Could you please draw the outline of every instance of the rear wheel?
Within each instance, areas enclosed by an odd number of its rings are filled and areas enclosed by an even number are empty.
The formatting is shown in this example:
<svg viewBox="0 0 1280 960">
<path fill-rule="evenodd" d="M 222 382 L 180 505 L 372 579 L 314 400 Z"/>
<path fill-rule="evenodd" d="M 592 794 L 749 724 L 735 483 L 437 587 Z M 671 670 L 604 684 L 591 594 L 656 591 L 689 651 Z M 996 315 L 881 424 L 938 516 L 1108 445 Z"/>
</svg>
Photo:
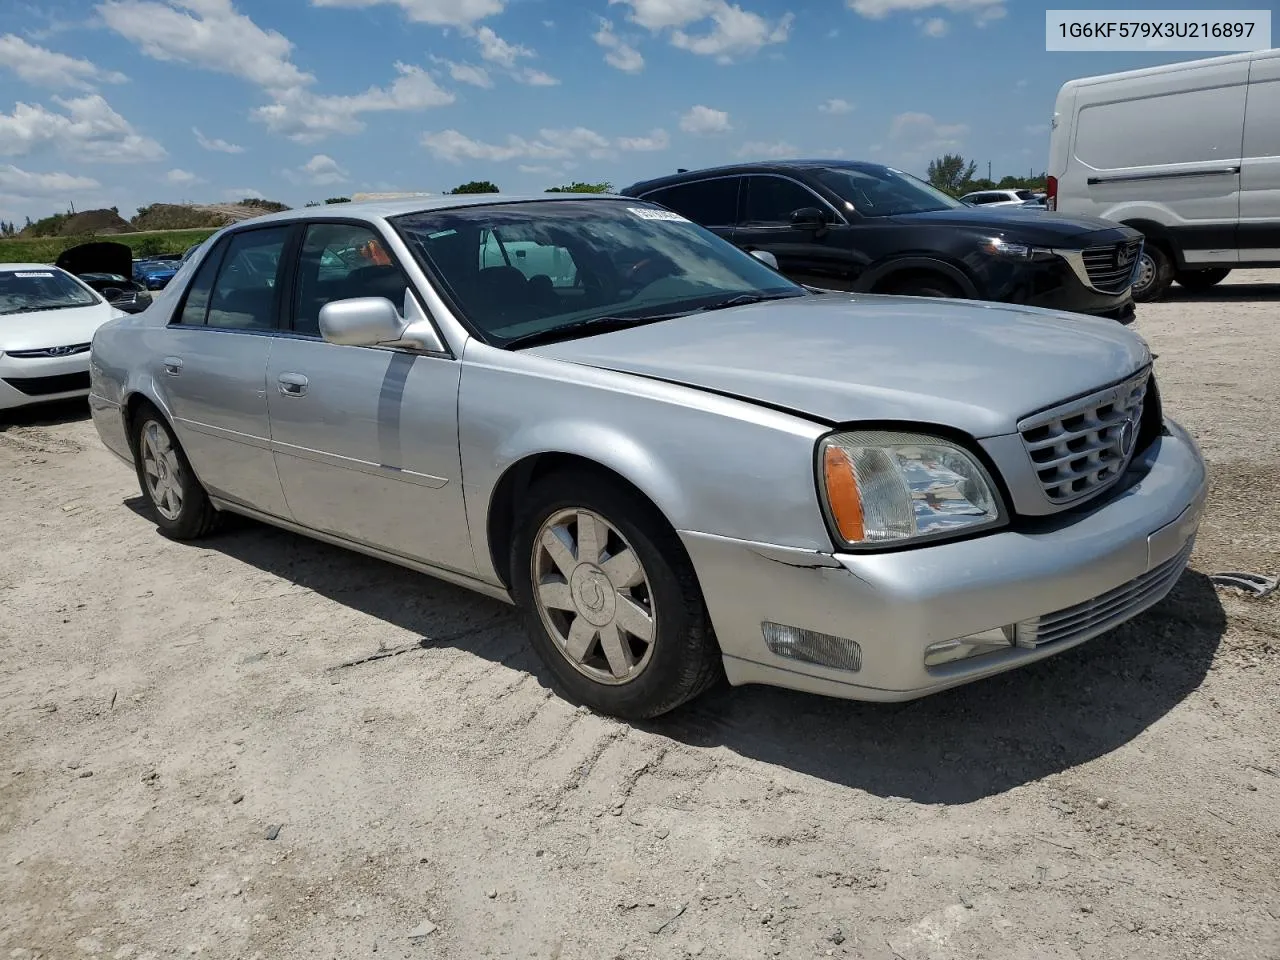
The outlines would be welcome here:
<svg viewBox="0 0 1280 960">
<path fill-rule="evenodd" d="M 1229 268 L 1211 268 L 1207 269 L 1183 271 L 1176 274 L 1176 281 L 1182 287 L 1192 292 L 1201 292 L 1209 289 L 1216 285 L 1226 278 L 1231 272 Z"/>
<path fill-rule="evenodd" d="M 603 477 L 580 472 L 554 474 L 540 481 L 527 493 L 511 551 L 512 593 L 523 610 L 532 642 L 563 694 L 602 713 L 632 720 L 655 718 L 700 694 L 722 674 L 720 657 L 693 568 L 677 537 L 657 511 L 640 497 Z"/>
<path fill-rule="evenodd" d="M 218 514 L 198 480 L 173 432 L 161 414 L 153 406 L 147 405 L 140 409 L 134 419 L 134 441 L 135 463 L 140 486 L 160 529 L 165 535 L 178 540 L 197 539 L 210 533 L 217 524 Z"/>
<path fill-rule="evenodd" d="M 1140 259 L 1136 278 L 1132 288 L 1133 299 L 1138 302 L 1150 302 L 1162 299 L 1174 279 L 1174 266 L 1168 254 L 1159 247 L 1148 243 L 1144 245 Z"/>
</svg>

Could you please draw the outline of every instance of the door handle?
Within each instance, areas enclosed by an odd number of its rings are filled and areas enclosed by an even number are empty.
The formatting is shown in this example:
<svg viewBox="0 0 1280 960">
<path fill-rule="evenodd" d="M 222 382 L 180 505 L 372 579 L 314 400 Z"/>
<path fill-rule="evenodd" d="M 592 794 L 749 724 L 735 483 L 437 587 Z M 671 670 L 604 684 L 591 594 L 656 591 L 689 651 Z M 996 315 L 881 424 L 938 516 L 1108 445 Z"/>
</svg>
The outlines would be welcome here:
<svg viewBox="0 0 1280 960">
<path fill-rule="evenodd" d="M 177 376 L 180 374 L 183 364 L 182 358 L 177 357 L 167 357 L 162 360 L 163 369 L 168 376 Z"/>
<path fill-rule="evenodd" d="M 300 397 L 306 394 L 309 381 L 307 377 L 297 373 L 283 373 L 278 378 L 278 384 L 281 395 L 289 397 Z"/>
</svg>

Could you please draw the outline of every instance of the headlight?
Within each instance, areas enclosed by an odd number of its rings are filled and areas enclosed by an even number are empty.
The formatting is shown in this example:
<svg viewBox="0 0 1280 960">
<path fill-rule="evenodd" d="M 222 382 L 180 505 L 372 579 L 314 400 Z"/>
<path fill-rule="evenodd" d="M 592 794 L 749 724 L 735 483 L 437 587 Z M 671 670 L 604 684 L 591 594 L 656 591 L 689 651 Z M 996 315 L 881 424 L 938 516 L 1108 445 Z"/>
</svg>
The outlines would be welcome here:
<svg viewBox="0 0 1280 960">
<path fill-rule="evenodd" d="M 819 447 L 819 480 L 831 526 L 846 547 L 869 547 L 964 534 L 1002 524 L 1005 518 L 994 485 L 979 462 L 965 450 L 946 440 L 922 434 L 868 430 L 836 434 L 823 439 Z"/>
<path fill-rule="evenodd" d="M 1053 251 L 1048 249 L 1035 247 L 1024 244 L 1007 241 L 998 237 L 984 238 L 980 243 L 980 248 L 987 254 L 1007 259 L 1022 260 L 1033 260 L 1044 259 L 1054 256 Z"/>
</svg>

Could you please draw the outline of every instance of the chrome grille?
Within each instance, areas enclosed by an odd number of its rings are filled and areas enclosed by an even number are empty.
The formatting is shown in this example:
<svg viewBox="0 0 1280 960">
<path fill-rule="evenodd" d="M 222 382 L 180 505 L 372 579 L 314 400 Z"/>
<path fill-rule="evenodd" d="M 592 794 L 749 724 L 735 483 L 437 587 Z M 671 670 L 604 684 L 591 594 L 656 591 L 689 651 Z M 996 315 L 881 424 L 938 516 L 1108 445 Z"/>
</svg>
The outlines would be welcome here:
<svg viewBox="0 0 1280 960">
<path fill-rule="evenodd" d="M 1052 643 L 1085 639 L 1100 634 L 1151 607 L 1167 596 L 1187 566 L 1195 541 L 1190 539 L 1178 554 L 1129 582 L 1090 600 L 1049 614 L 1015 624 L 1015 643 L 1020 647 L 1035 649 Z"/>
<path fill-rule="evenodd" d="M 1142 238 L 1135 238 L 1118 244 L 1086 248 L 1082 253 L 1085 269 L 1092 287 L 1104 292 L 1120 293 L 1130 286 L 1134 278 L 1143 243 Z"/>
<path fill-rule="evenodd" d="M 28 350 L 4 351 L 8 357 L 29 359 L 62 357 L 80 354 L 90 350 L 90 343 L 61 346 Z"/>
<path fill-rule="evenodd" d="M 1097 493 L 1117 480 L 1125 468 L 1136 444 L 1149 375 L 1148 369 L 1120 384 L 1027 417 L 1019 423 L 1018 428 L 1045 495 L 1053 504 L 1064 505 L 1078 501 Z"/>
</svg>

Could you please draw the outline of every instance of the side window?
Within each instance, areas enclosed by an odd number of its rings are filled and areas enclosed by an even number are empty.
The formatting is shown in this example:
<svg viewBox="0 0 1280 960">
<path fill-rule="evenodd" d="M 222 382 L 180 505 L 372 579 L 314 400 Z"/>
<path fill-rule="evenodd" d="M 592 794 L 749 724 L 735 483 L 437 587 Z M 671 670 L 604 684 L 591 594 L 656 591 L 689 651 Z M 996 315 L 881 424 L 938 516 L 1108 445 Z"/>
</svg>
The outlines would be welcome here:
<svg viewBox="0 0 1280 960">
<path fill-rule="evenodd" d="M 706 227 L 727 227 L 733 225 L 737 217 L 738 192 L 741 177 L 724 177 L 668 187 L 648 194 L 644 199 L 659 203 Z"/>
<path fill-rule="evenodd" d="M 747 178 L 747 192 L 743 223 L 754 225 L 772 225 L 789 224 L 791 215 L 796 210 L 807 207 L 825 208 L 819 198 L 806 188 L 793 181 L 774 176 L 753 176 Z"/>
<path fill-rule="evenodd" d="M 252 330 L 270 330 L 276 327 L 276 288 L 282 252 L 290 231 L 290 227 L 274 227 L 237 233 L 231 237 L 210 297 L 207 325 L 211 327 Z"/>
<path fill-rule="evenodd" d="M 385 297 L 402 310 L 408 280 L 386 250 L 381 239 L 372 228 L 355 224 L 315 223 L 307 227 L 302 246 L 294 304 L 292 329 L 299 334 L 319 337 L 319 314 L 322 307 L 332 301 L 364 297 Z"/>
<path fill-rule="evenodd" d="M 186 297 L 181 313 L 171 321 L 183 325 L 205 325 L 208 310 L 210 295 L 218 269 L 227 248 L 225 240 L 209 253 L 200 265 L 186 293 Z"/>
</svg>

